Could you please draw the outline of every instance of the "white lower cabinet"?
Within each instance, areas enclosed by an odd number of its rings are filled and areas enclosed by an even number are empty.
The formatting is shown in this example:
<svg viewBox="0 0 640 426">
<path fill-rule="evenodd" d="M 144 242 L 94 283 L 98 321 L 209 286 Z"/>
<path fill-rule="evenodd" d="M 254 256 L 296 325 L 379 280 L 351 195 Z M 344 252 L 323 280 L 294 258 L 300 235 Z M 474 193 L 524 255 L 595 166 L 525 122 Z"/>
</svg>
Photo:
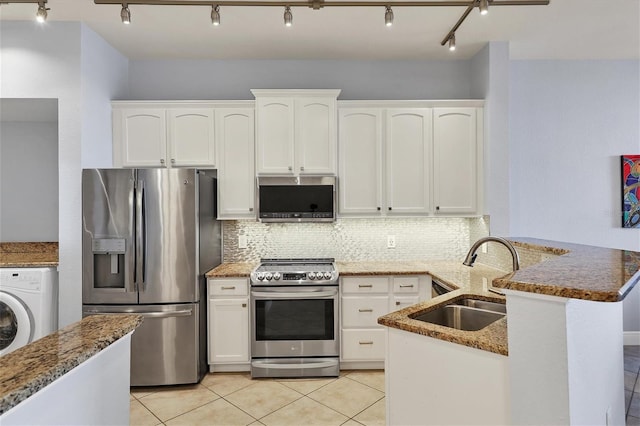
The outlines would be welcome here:
<svg viewBox="0 0 640 426">
<path fill-rule="evenodd" d="M 249 322 L 249 310 L 248 281 L 244 278 L 227 278 L 223 279 L 209 278 L 208 283 L 208 359 L 211 371 L 248 371 L 250 359 Z"/>
<path fill-rule="evenodd" d="M 411 276 L 364 276 L 342 277 L 341 282 L 341 369 L 383 368 L 385 357 L 385 329 L 377 323 L 379 317 L 391 312 L 430 298 L 430 277 L 423 275 Z"/>
</svg>

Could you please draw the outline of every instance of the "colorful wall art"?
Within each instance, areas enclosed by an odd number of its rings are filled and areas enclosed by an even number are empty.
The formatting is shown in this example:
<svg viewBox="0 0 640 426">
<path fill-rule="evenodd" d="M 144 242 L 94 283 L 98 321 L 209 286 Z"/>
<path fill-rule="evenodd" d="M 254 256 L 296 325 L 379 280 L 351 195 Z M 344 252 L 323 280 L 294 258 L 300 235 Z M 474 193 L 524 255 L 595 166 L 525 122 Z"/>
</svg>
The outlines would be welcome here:
<svg viewBox="0 0 640 426">
<path fill-rule="evenodd" d="M 622 176 L 623 228 L 640 228 L 640 155 L 621 155 L 622 169 Z"/>
</svg>

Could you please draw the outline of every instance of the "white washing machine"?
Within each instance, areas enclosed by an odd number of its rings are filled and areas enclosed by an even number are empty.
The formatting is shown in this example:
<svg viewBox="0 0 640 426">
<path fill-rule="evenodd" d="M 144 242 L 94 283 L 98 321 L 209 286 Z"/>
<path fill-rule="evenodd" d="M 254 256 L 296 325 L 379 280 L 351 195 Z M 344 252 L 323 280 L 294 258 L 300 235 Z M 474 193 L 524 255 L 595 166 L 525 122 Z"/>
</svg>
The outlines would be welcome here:
<svg viewBox="0 0 640 426">
<path fill-rule="evenodd" d="M 0 356 L 8 353 L 57 330 L 58 306 L 58 271 L 54 268 L 0 268 Z"/>
</svg>

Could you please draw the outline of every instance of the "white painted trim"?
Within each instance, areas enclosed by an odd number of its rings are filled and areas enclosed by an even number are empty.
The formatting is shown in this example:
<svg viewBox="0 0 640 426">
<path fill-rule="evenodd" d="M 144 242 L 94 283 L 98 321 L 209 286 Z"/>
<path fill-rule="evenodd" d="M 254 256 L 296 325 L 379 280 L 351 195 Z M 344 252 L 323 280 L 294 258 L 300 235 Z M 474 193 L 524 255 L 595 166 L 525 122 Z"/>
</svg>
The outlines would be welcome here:
<svg viewBox="0 0 640 426">
<path fill-rule="evenodd" d="M 640 346 L 640 331 L 627 331 L 623 333 L 623 341 L 625 346 L 632 345 Z"/>
<path fill-rule="evenodd" d="M 338 100 L 337 103 L 338 108 L 424 108 L 447 107 L 474 107 L 481 108 L 485 106 L 485 100 L 481 99 L 455 99 L 451 100 L 443 99 L 438 99 L 434 100 Z"/>
</svg>

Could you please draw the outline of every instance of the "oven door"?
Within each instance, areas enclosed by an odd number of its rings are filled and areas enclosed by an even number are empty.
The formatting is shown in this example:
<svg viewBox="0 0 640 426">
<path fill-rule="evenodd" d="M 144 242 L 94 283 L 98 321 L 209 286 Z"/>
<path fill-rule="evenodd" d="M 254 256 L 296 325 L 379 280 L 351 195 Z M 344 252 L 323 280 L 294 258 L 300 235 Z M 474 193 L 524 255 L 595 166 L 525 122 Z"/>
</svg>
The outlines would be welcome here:
<svg viewBox="0 0 640 426">
<path fill-rule="evenodd" d="M 338 286 L 292 286 L 290 287 L 253 287 L 251 291 L 252 357 L 264 358 L 287 357 L 310 357 L 339 356 Z"/>
</svg>

